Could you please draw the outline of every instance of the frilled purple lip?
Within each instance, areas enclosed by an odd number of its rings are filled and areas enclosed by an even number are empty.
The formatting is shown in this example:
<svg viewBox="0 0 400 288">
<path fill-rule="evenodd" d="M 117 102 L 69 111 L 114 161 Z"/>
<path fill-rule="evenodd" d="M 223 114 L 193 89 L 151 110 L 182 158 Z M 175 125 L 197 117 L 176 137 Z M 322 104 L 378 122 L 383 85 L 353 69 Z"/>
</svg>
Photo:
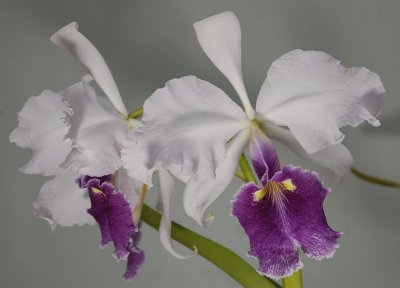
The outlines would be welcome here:
<svg viewBox="0 0 400 288">
<path fill-rule="evenodd" d="M 113 184 L 109 182 L 112 178 L 110 175 L 96 178 L 88 176 L 82 176 L 77 182 L 81 188 L 87 188 L 89 192 L 89 196 L 92 206 L 88 209 L 88 213 L 94 217 L 100 228 L 101 234 L 101 247 L 106 246 L 109 242 L 113 242 L 115 249 L 114 255 L 117 260 L 127 260 L 127 266 L 124 278 L 129 280 L 136 276 L 144 261 L 144 253 L 135 246 L 139 238 L 139 232 L 133 221 L 133 209 L 123 193 L 115 188 Z"/>
<path fill-rule="evenodd" d="M 248 255 L 257 258 L 259 262 L 258 273 L 275 279 L 289 276 L 303 266 L 298 250 L 302 249 L 307 256 L 318 260 L 332 257 L 338 246 L 337 241 L 341 234 L 328 226 L 323 208 L 323 202 L 329 190 L 325 188 L 318 178 L 318 174 L 291 166 L 285 166 L 280 170 L 277 156 L 272 144 L 268 138 L 256 131 L 253 135 L 251 150 L 253 164 L 257 174 L 261 178 L 262 187 L 252 183 L 248 183 L 242 186 L 233 200 L 232 215 L 236 216 L 243 227 L 250 240 L 250 249 Z"/>
</svg>

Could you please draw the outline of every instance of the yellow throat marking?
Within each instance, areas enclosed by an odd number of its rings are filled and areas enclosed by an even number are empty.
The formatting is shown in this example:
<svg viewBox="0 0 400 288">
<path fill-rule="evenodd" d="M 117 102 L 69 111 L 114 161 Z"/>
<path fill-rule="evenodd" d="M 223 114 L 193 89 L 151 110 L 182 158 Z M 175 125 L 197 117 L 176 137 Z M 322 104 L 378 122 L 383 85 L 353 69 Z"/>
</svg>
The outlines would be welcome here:
<svg viewBox="0 0 400 288">
<path fill-rule="evenodd" d="M 96 194 L 103 194 L 105 193 L 101 190 L 97 188 L 93 187 L 92 189 L 91 187 L 92 192 Z"/>
<path fill-rule="evenodd" d="M 283 190 L 290 192 L 293 192 L 296 188 L 291 179 L 286 179 L 285 181 L 279 182 L 271 181 L 267 182 L 265 186 L 261 189 L 253 193 L 253 199 L 256 203 L 257 202 L 261 201 L 269 192 L 272 197 L 273 201 L 279 199 L 276 197 L 280 197 L 280 194 L 283 193 Z"/>
</svg>

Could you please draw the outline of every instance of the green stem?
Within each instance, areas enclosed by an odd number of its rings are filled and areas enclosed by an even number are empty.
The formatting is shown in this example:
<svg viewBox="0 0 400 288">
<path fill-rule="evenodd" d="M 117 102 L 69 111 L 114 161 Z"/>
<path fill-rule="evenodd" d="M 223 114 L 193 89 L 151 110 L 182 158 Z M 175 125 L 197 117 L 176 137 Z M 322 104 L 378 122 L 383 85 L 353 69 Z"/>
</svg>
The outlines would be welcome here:
<svg viewBox="0 0 400 288">
<path fill-rule="evenodd" d="M 283 278 L 282 282 L 283 288 L 303 288 L 302 274 L 302 270 L 301 269 L 299 270 L 290 276 L 285 278 Z"/>
<path fill-rule="evenodd" d="M 371 176 L 360 171 L 353 167 L 352 166 L 351 170 L 354 175 L 361 179 L 374 184 L 400 189 L 400 183 L 398 182 L 393 181 L 379 178 L 372 176 Z"/>
<path fill-rule="evenodd" d="M 200 255 L 218 267 L 244 287 L 249 288 L 280 288 L 281 286 L 268 278 L 259 275 L 254 268 L 233 252 L 225 247 L 188 229 L 172 221 L 171 237 L 175 240 L 192 250 L 196 247 L 199 255 Z M 159 229 L 161 214 L 155 210 L 144 204 L 142 211 L 141 219 L 151 227 L 157 230 Z"/>
<path fill-rule="evenodd" d="M 243 173 L 247 181 L 248 182 L 252 182 L 257 183 L 256 177 L 254 175 L 245 155 L 246 154 L 242 154 L 239 162 L 239 166 L 240 166 Z"/>
<path fill-rule="evenodd" d="M 303 287 L 302 274 L 302 270 L 299 270 L 293 274 L 292 275 L 282 279 L 283 287 L 286 288 L 301 288 Z M 245 177 L 245 182 L 252 182 L 257 183 L 256 178 L 251 169 L 248 161 L 245 155 L 246 154 L 242 154 L 240 159 L 239 164 L 241 168 Z"/>
<path fill-rule="evenodd" d="M 144 112 L 144 109 L 142 108 L 140 108 L 132 112 L 128 115 L 128 119 L 134 119 L 138 118 L 142 116 Z"/>
</svg>

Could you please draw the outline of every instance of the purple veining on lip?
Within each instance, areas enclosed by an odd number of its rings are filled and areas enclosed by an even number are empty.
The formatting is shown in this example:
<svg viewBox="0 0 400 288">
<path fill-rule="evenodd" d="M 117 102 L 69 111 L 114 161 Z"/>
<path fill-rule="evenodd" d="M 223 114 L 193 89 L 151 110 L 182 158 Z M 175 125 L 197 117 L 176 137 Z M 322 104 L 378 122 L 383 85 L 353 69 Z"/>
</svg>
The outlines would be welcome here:
<svg viewBox="0 0 400 288">
<path fill-rule="evenodd" d="M 268 179 L 272 178 L 275 173 L 280 170 L 280 166 L 278 156 L 274 147 L 272 143 L 264 133 L 258 128 L 255 128 L 251 131 L 253 132 L 252 137 L 250 141 L 250 153 L 254 169 L 259 179 L 261 179 L 261 184 L 264 185 Z"/>
<path fill-rule="evenodd" d="M 112 241 L 114 245 L 115 249 L 114 255 L 117 260 L 127 260 L 127 268 L 123 278 L 127 279 L 131 279 L 136 276 L 139 269 L 142 265 L 144 261 L 144 253 L 136 247 L 140 234 L 133 221 L 133 209 L 123 193 L 115 188 L 112 183 L 108 182 L 112 179 L 109 175 L 97 178 L 87 176 L 83 176 L 76 182 L 83 187 L 88 188 L 91 205 L 87 212 L 94 217 L 100 228 L 101 234 L 101 246 L 103 247 Z"/>
<path fill-rule="evenodd" d="M 303 266 L 299 254 L 300 247 L 307 256 L 318 260 L 331 257 L 338 247 L 338 239 L 341 234 L 328 226 L 323 208 L 323 202 L 329 190 L 325 188 L 318 178 L 318 174 L 285 164 L 281 170 L 265 179 L 263 186 L 259 186 L 254 183 L 248 183 L 242 186 L 233 200 L 232 215 L 236 216 L 243 227 L 250 240 L 250 249 L 248 255 L 259 259 L 258 273 L 275 279 L 288 276 Z M 260 163 L 271 163 L 271 157 L 264 153 L 253 154 L 253 159 L 264 156 L 264 160 L 258 159 L 254 165 L 260 167 Z M 266 187 L 267 192 L 264 197 L 258 202 L 254 200 L 254 193 Z M 293 185 L 291 189 L 279 184 L 289 179 Z M 279 189 L 271 189 L 272 185 L 276 184 Z M 266 168 L 264 174 L 269 174 L 270 169 Z M 257 168 L 261 172 L 262 168 Z"/>
</svg>

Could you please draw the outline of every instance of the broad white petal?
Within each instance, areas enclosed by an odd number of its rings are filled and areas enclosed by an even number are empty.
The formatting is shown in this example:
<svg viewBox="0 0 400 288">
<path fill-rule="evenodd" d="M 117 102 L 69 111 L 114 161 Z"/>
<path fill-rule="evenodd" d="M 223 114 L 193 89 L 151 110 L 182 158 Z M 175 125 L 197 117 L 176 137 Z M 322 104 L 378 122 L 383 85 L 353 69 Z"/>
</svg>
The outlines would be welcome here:
<svg viewBox="0 0 400 288">
<path fill-rule="evenodd" d="M 194 23 L 194 27 L 197 35 L 198 40 L 203 50 L 220 71 L 224 74 L 231 83 L 237 92 L 244 106 L 247 115 L 251 120 L 255 115 L 254 110 L 251 105 L 243 82 L 241 60 L 241 31 L 240 24 L 235 14 L 228 11 L 210 17 L 198 22 Z"/>
<path fill-rule="evenodd" d="M 62 101 L 61 93 L 45 90 L 38 96 L 33 96 L 28 99 L 23 108 L 18 115 L 19 125 L 10 135 L 10 141 L 23 148 L 28 148 L 32 150 L 32 158 L 26 165 L 21 168 L 21 171 L 28 174 L 43 174 L 47 176 L 60 173 L 62 170 L 59 166 L 65 159 L 71 148 L 71 143 L 63 139 L 66 134 L 68 129 L 61 119 L 68 108 Z"/>
<path fill-rule="evenodd" d="M 168 81 L 165 87 L 156 91 L 144 104 L 144 114 L 141 125 L 129 137 L 124 143 L 122 154 L 124 166 L 129 172 L 131 176 L 151 186 L 151 173 L 158 168 L 172 168 L 178 166 L 182 169 L 181 178 L 202 176 L 215 177 L 215 170 L 218 165 L 225 157 L 225 143 L 241 129 L 249 125 L 244 112 L 223 91 L 209 83 L 192 76 L 189 76 Z"/>
<path fill-rule="evenodd" d="M 65 118 L 66 124 L 70 127 L 66 137 L 72 141 L 74 146 L 63 165 L 67 169 L 77 172 L 82 175 L 97 176 L 101 176 L 113 173 L 121 167 L 120 150 L 122 145 L 122 141 L 127 137 L 128 131 L 128 122 L 123 119 L 115 110 L 113 111 L 100 103 L 93 88 L 87 84 L 83 83 L 78 83 L 72 86 L 64 92 L 63 99 L 70 109 Z"/>
<path fill-rule="evenodd" d="M 375 126 L 379 126 L 380 122 L 376 118 L 381 110 L 381 104 L 384 88 L 379 76 L 365 68 L 345 68 L 340 62 L 324 52 L 294 50 L 284 55 L 272 64 L 258 97 L 256 110 L 263 118 L 280 126 L 287 126 L 296 138 L 308 153 L 313 153 L 326 147 L 338 144 L 343 140 L 344 136 L 339 129 L 347 125 L 356 126 L 366 121 Z"/>
<path fill-rule="evenodd" d="M 162 208 L 162 215 L 159 232 L 160 240 L 163 245 L 168 252 L 175 257 L 179 259 L 185 259 L 190 257 L 194 255 L 185 256 L 178 253 L 173 246 L 171 240 L 171 221 L 172 217 L 171 212 L 174 198 L 175 186 L 174 180 L 167 170 L 161 169 L 159 171 L 160 189 Z"/>
<path fill-rule="evenodd" d="M 235 174 L 240 157 L 248 144 L 250 135 L 250 129 L 246 128 L 239 132 L 235 137 L 228 145 L 228 147 L 225 160 L 216 168 L 216 176 L 214 179 L 206 178 L 193 179 L 188 183 L 184 192 L 184 206 L 186 213 L 197 221 L 199 225 L 206 226 L 212 223 L 213 218 L 212 213 L 205 217 L 203 216 L 205 211 L 222 193 L 230 183 Z"/>
<path fill-rule="evenodd" d="M 88 196 L 87 189 L 80 189 L 78 185 L 75 181 L 79 175 L 71 173 L 69 174 L 61 175 L 57 175 L 51 180 L 43 185 L 40 190 L 39 196 L 33 204 L 33 210 L 35 215 L 48 221 L 53 230 L 58 225 L 70 227 L 74 225 L 82 225 L 86 224 L 95 225 L 94 217 L 87 213 L 87 209 L 90 208 L 90 201 Z"/>
<path fill-rule="evenodd" d="M 142 185 L 142 183 L 133 178 L 129 176 L 126 169 L 122 168 L 120 168 L 115 174 L 115 186 L 116 188 L 124 193 L 127 199 L 130 203 L 132 207 L 135 207 L 139 199 L 139 193 L 141 189 Z"/>
<path fill-rule="evenodd" d="M 348 149 L 343 144 L 337 144 L 323 149 L 309 155 L 289 130 L 280 127 L 270 123 L 263 123 L 263 129 L 267 136 L 282 143 L 301 157 L 328 169 L 332 177 L 337 181 L 341 181 L 344 176 L 352 166 L 354 161 L 352 156 Z"/>
<path fill-rule="evenodd" d="M 118 88 L 112 75 L 103 57 L 93 44 L 82 34 L 78 30 L 78 22 L 72 22 L 61 29 L 51 36 L 51 41 L 59 47 L 66 49 L 86 67 L 100 87 L 108 97 L 110 101 L 114 106 L 118 112 L 119 112 L 124 116 L 128 116 L 127 111 L 119 92 Z"/>
</svg>

